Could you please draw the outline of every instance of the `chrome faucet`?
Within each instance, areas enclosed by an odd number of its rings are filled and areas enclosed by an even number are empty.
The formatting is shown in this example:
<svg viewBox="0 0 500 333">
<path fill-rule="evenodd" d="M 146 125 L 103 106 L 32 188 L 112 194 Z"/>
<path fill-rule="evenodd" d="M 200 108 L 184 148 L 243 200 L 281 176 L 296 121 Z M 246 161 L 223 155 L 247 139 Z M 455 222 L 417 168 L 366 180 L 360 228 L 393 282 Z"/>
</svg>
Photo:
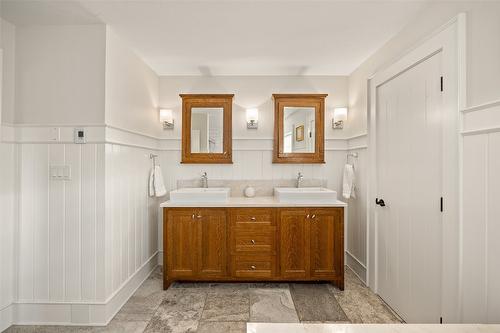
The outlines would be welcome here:
<svg viewBox="0 0 500 333">
<path fill-rule="evenodd" d="M 208 181 L 207 172 L 204 172 L 201 177 L 201 187 L 204 188 L 208 188 Z"/>
<path fill-rule="evenodd" d="M 303 176 L 301 172 L 299 172 L 296 180 L 296 188 L 300 188 L 304 177 Z"/>
</svg>

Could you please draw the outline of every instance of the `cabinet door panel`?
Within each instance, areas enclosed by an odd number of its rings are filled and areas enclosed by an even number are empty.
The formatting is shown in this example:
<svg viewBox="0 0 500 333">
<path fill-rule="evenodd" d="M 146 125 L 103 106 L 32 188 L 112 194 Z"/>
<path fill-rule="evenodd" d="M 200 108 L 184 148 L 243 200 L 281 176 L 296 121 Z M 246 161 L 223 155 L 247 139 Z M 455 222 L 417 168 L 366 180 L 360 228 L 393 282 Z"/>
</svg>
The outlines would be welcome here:
<svg viewBox="0 0 500 333">
<path fill-rule="evenodd" d="M 198 248 L 200 249 L 198 257 L 198 275 L 202 277 L 222 277 L 226 275 L 227 269 L 227 250 L 227 236 L 226 213 L 224 209 L 205 209 L 200 212 L 201 218 L 199 218 L 199 239 Z"/>
<path fill-rule="evenodd" d="M 343 236 L 342 226 L 343 222 L 342 209 L 316 209 L 311 211 L 310 228 L 310 240 L 311 250 L 310 254 L 311 270 L 311 278 L 333 278 L 341 274 L 343 262 L 343 244 L 342 240 Z"/>
<path fill-rule="evenodd" d="M 196 258 L 197 222 L 193 217 L 193 212 L 190 210 L 172 210 L 168 211 L 167 234 L 167 252 L 168 274 L 169 278 L 176 277 L 193 277 L 196 273 Z"/>
<path fill-rule="evenodd" d="M 309 269 L 309 253 L 308 220 L 306 219 L 307 211 L 304 209 L 282 209 L 280 212 L 280 262 L 281 276 L 285 278 L 307 278 Z"/>
</svg>

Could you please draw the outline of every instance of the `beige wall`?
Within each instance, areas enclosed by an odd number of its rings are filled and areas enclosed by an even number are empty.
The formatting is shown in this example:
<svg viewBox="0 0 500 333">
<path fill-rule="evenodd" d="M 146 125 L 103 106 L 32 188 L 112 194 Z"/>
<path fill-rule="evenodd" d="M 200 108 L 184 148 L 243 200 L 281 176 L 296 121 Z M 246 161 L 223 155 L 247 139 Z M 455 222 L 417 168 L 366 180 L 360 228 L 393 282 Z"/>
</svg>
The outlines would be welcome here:
<svg viewBox="0 0 500 333">
<path fill-rule="evenodd" d="M 104 101 L 105 25 L 69 25 L 67 26 L 16 26 L 16 54 L 15 111 L 14 122 L 28 124 L 76 124 L 80 125 L 104 123 Z"/>
<path fill-rule="evenodd" d="M 2 73 L 3 79 L 1 98 L 2 103 L 1 108 L 2 112 L 0 119 L 2 122 L 13 123 L 14 119 L 14 92 L 15 78 L 14 80 L 15 72 L 15 26 L 4 20 L 0 20 L 1 31 L 0 36 L 0 48 L 2 49 L 3 57 Z"/>
<path fill-rule="evenodd" d="M 158 108 L 158 96 L 159 78 L 132 50 L 117 37 L 109 27 L 107 27 L 106 36 L 106 41 L 105 118 L 106 124 L 155 136 L 158 136 L 161 132 L 161 127 L 159 121 Z"/>
</svg>

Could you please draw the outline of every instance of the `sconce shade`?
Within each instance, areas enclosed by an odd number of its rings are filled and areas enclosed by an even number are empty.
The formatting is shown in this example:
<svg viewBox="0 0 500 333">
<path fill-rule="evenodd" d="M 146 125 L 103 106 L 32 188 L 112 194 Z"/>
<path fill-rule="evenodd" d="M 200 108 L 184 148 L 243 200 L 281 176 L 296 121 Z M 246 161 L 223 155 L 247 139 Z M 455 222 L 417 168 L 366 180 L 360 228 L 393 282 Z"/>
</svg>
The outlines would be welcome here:
<svg viewBox="0 0 500 333">
<path fill-rule="evenodd" d="M 246 116 L 247 122 L 253 121 L 257 122 L 258 120 L 258 109 L 254 108 L 251 108 L 246 110 Z"/>
<path fill-rule="evenodd" d="M 166 109 L 160 109 L 160 122 L 165 122 L 172 123 L 173 119 L 172 112 L 172 110 Z"/>
<path fill-rule="evenodd" d="M 341 107 L 339 108 L 335 108 L 333 117 L 335 121 L 346 121 L 347 119 L 347 115 L 348 109 L 345 107 Z"/>
</svg>

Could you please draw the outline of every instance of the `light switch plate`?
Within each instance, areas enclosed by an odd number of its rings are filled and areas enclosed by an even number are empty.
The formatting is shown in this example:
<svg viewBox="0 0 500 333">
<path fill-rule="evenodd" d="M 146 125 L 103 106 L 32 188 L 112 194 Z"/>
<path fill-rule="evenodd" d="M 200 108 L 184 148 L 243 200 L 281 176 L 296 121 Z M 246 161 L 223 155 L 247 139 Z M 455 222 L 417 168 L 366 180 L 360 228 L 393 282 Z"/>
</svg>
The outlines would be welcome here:
<svg viewBox="0 0 500 333">
<path fill-rule="evenodd" d="M 53 180 L 57 180 L 66 181 L 71 180 L 71 167 L 67 165 L 52 165 L 51 164 L 49 174 L 50 172 L 50 179 Z"/>
<path fill-rule="evenodd" d="M 50 135 L 49 139 L 52 141 L 59 141 L 60 139 L 60 129 L 57 127 L 53 127 L 49 129 L 50 133 L 49 135 Z"/>
</svg>

